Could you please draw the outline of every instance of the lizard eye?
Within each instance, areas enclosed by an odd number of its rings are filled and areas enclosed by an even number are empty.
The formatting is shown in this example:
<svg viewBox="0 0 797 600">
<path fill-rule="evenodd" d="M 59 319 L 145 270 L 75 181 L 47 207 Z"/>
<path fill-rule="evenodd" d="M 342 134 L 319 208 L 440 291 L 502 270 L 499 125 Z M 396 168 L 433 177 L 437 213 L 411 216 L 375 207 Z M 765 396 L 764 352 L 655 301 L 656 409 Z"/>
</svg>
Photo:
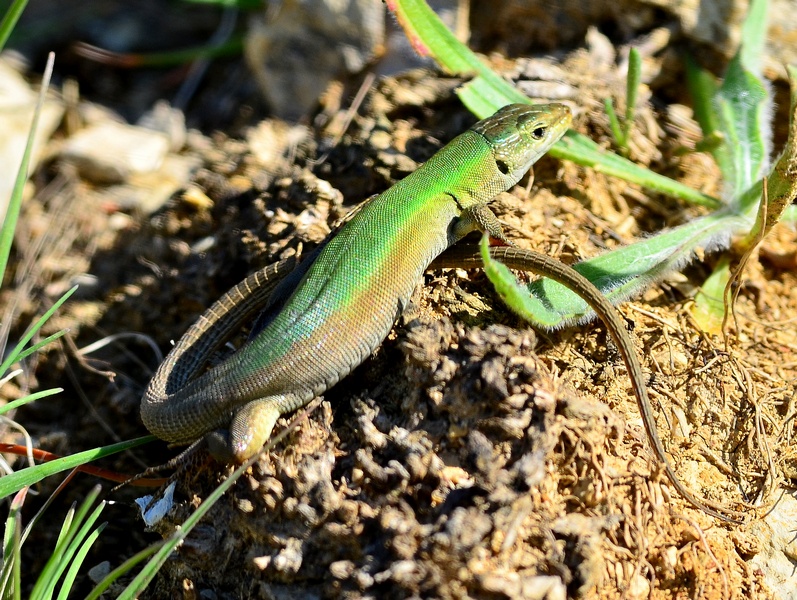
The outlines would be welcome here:
<svg viewBox="0 0 797 600">
<path fill-rule="evenodd" d="M 509 166 L 505 161 L 499 159 L 497 160 L 496 161 L 496 165 L 498 169 L 503 175 L 507 175 L 510 171 Z"/>
<path fill-rule="evenodd" d="M 544 127 L 539 127 L 535 129 L 534 129 L 532 133 L 532 137 L 536 140 L 539 140 L 543 138 L 546 132 L 546 128 Z"/>
</svg>

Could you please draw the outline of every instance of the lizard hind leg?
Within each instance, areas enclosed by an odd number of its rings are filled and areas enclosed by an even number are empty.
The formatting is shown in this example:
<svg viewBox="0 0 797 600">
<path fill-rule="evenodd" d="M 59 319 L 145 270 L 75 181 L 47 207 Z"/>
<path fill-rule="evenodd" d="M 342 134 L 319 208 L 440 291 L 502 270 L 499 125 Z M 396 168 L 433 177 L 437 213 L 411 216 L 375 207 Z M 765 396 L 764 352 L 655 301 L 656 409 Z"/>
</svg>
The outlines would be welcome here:
<svg viewBox="0 0 797 600">
<path fill-rule="evenodd" d="M 234 413 L 228 429 L 217 429 L 206 434 L 205 438 L 209 452 L 218 461 L 224 463 L 242 463 L 259 452 L 268 440 L 278 418 L 286 411 L 285 406 L 286 398 L 282 396 L 272 396 L 247 402 Z"/>
</svg>

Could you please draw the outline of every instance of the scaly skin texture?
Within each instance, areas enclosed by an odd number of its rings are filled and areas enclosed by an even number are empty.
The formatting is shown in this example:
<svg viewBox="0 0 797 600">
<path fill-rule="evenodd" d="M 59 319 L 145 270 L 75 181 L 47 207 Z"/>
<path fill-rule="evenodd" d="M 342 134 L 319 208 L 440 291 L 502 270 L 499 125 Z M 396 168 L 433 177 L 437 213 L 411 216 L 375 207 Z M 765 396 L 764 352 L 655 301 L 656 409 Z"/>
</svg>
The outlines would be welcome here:
<svg viewBox="0 0 797 600">
<path fill-rule="evenodd" d="M 406 304 L 417 281 L 434 257 L 477 227 L 502 238 L 498 222 L 486 206 L 493 197 L 515 185 L 537 159 L 564 134 L 572 119 L 569 108 L 561 104 L 507 106 L 454 139 L 411 175 L 360 206 L 337 232 L 281 282 L 277 270 L 253 274 L 210 308 L 175 347 L 153 377 L 142 401 L 141 414 L 145 426 L 155 435 L 170 442 L 188 443 L 206 435 L 212 453 L 221 459 L 241 462 L 259 451 L 269 436 L 278 417 L 309 402 L 358 366 L 380 345 Z M 230 358 L 198 377 L 194 375 L 229 329 L 264 304 L 266 308 L 257 335 Z"/>
<path fill-rule="evenodd" d="M 510 105 L 453 140 L 416 172 L 354 210 L 339 229 L 297 267 L 295 259 L 287 259 L 254 273 L 227 293 L 200 317 L 169 354 L 152 380 L 142 402 L 142 419 L 151 432 L 168 441 L 186 443 L 205 437 L 213 454 L 221 460 L 242 462 L 261 450 L 279 416 L 309 402 L 349 373 L 380 345 L 405 305 L 420 275 L 433 262 L 432 267 L 481 267 L 478 250 L 459 246 L 434 259 L 471 230 L 479 229 L 504 239 L 496 219 L 485 205 L 499 192 L 509 189 L 564 132 L 571 121 L 570 110 L 559 104 L 538 106 Z M 741 514 L 696 498 L 677 478 L 658 435 L 640 364 L 619 314 L 590 282 L 570 267 L 535 252 L 506 247 L 490 249 L 492 255 L 510 267 L 548 276 L 580 294 L 606 325 L 625 362 L 652 450 L 673 485 L 688 502 L 716 517 L 731 521 L 719 509 L 738 518 Z M 195 377 L 210 355 L 237 329 L 262 309 L 252 340 L 224 362 L 199 377 Z"/>
</svg>

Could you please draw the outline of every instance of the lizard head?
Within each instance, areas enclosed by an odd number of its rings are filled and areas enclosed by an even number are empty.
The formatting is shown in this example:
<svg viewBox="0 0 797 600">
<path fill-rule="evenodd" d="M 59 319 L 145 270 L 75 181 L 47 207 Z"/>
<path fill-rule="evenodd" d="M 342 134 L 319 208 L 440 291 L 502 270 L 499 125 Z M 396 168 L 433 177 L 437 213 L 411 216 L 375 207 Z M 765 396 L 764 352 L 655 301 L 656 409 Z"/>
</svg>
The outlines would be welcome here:
<svg viewBox="0 0 797 600">
<path fill-rule="evenodd" d="M 572 115 L 568 106 L 562 104 L 553 103 L 536 105 L 514 104 L 503 107 L 490 117 L 479 122 L 471 129 L 484 137 L 490 146 L 497 170 L 505 177 L 505 190 L 517 183 L 531 167 L 533 163 L 549 150 L 551 146 L 561 138 L 571 123 Z"/>
</svg>

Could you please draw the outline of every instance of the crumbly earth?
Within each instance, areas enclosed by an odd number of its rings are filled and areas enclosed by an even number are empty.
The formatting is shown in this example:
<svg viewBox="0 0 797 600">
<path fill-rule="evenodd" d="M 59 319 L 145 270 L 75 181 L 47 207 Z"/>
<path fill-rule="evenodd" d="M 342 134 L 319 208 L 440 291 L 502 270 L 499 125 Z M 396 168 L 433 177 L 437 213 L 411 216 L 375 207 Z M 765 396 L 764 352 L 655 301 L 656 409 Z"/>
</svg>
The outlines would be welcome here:
<svg viewBox="0 0 797 600">
<path fill-rule="evenodd" d="M 451 270 L 428 273 L 415 292 L 412 305 L 375 355 L 315 404 L 313 412 L 234 484 L 164 566 L 143 597 L 372 598 L 771 598 L 761 572 L 749 566 L 760 545 L 747 526 L 728 525 L 700 513 L 676 496 L 651 456 L 623 364 L 599 322 L 554 333 L 536 333 L 505 310 L 481 273 Z M 202 159 L 190 188 L 149 216 L 121 213 L 71 173 L 61 174 L 63 190 L 81 209 L 65 216 L 75 240 L 60 260 L 91 254 L 92 286 L 51 323 L 51 328 L 71 327 L 78 348 L 107 335 L 144 331 L 163 352 L 221 294 L 255 268 L 316 245 L 356 201 L 387 188 L 474 120 L 450 94 L 459 82 L 416 71 L 378 84 L 342 138 L 334 142 L 272 122 L 275 148 L 268 163 L 244 139 L 191 135 L 185 151 Z M 724 339 L 701 334 L 689 312 L 692 296 L 716 260 L 707 255 L 621 308 L 643 361 L 660 430 L 681 478 L 699 495 L 737 508 L 748 502 L 770 507 L 777 485 L 797 478 L 794 396 L 797 304 L 795 231 L 780 227 L 745 268 L 734 314 Z M 538 163 L 530 192 L 518 188 L 498 198 L 493 207 L 516 243 L 574 262 L 690 218 L 696 211 L 594 172 L 546 158 Z M 63 454 L 145 433 L 138 417 L 137 402 L 158 360 L 146 342 L 124 338 L 82 361 L 71 349 L 46 352 L 35 369 L 38 386 L 73 384 L 55 403 L 39 402 L 17 416 L 35 434 L 35 445 Z M 232 470 L 212 463 L 178 473 L 175 509 L 148 534 L 130 502 L 138 493 L 128 488 L 110 496 L 122 502 L 106 514 L 111 523 L 87 564 L 113 558 L 113 567 L 148 542 L 172 533 Z M 718 193 L 717 174 L 702 155 L 679 152 L 694 143 L 694 129 L 645 103 L 632 145 L 632 158 L 710 193 Z M 571 86 L 582 110 L 576 128 L 605 142 L 607 127 L 596 106 L 622 77 L 584 50 L 570 55 L 561 71 L 562 85 Z M 115 460 L 110 466 L 131 473 L 174 456 L 163 443 Z M 32 232 L 47 225 L 40 204 L 30 203 L 23 221 Z M 63 265 L 44 274 L 55 294 L 66 286 Z M 75 480 L 69 499 L 80 498 L 93 480 Z M 27 562 L 34 573 L 43 557 L 39 553 Z M 531 64 L 516 63 L 513 74 L 522 76 Z"/>
</svg>

